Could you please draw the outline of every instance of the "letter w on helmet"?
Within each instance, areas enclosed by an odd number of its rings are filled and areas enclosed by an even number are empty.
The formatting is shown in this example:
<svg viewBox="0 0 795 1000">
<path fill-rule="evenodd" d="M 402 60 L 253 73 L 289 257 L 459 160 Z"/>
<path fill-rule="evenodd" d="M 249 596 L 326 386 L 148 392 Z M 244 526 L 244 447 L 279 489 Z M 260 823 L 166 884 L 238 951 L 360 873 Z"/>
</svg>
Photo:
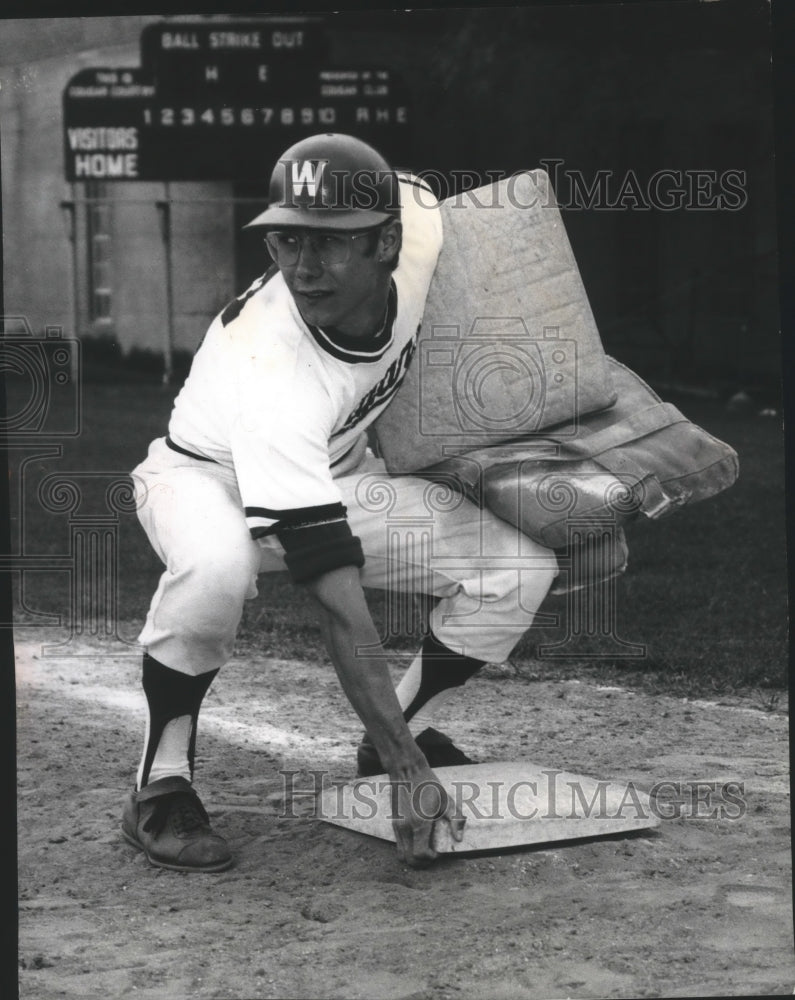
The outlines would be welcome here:
<svg viewBox="0 0 795 1000">
<path fill-rule="evenodd" d="M 322 182 L 324 168 L 327 164 L 328 160 L 308 161 L 299 162 L 295 161 L 290 162 L 291 172 L 290 179 L 293 196 L 298 196 L 305 192 L 310 197 L 315 197 L 319 186 Z"/>
<path fill-rule="evenodd" d="M 398 178 L 381 154 L 358 138 L 343 134 L 327 133 L 307 137 L 296 143 L 283 153 L 274 168 L 270 179 L 268 208 L 249 223 L 248 227 L 279 228 L 283 226 L 351 230 L 373 227 L 401 217 L 401 208 Z"/>
</svg>

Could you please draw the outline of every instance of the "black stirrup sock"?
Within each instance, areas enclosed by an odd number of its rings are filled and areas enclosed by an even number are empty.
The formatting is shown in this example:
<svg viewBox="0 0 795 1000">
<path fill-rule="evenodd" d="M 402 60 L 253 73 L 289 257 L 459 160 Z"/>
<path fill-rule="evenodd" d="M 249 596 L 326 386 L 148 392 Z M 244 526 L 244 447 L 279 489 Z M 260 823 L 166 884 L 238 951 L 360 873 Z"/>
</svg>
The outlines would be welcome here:
<svg viewBox="0 0 795 1000">
<path fill-rule="evenodd" d="M 437 640 L 430 631 L 423 640 L 421 655 L 422 662 L 419 686 L 411 700 L 404 710 L 404 716 L 407 722 L 435 697 L 448 689 L 461 686 L 481 668 L 485 662 L 452 651 Z"/>
<path fill-rule="evenodd" d="M 189 675 L 165 666 L 147 653 L 143 658 L 142 686 L 147 699 L 149 711 L 149 722 L 146 745 L 139 774 L 139 789 L 147 784 L 152 766 L 163 732 L 170 721 L 186 716 L 190 717 L 190 731 L 187 748 L 187 757 L 192 779 L 194 767 L 198 714 L 204 697 L 212 681 L 218 673 L 218 669 L 195 676 Z"/>
</svg>

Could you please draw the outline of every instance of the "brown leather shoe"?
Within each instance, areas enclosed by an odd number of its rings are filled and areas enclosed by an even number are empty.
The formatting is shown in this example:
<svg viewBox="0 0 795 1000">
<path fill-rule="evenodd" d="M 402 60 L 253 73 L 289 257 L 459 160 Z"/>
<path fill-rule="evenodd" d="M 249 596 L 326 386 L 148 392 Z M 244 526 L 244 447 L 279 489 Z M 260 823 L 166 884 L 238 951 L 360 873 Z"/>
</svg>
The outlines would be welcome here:
<svg viewBox="0 0 795 1000">
<path fill-rule="evenodd" d="M 122 822 L 122 833 L 128 842 L 144 852 L 151 864 L 171 870 L 189 872 L 218 872 L 227 869 L 234 862 L 225 839 L 212 830 L 208 816 L 196 792 L 188 781 L 181 777 L 167 777 L 151 783 L 139 791 L 132 791 L 125 804 Z"/>
</svg>

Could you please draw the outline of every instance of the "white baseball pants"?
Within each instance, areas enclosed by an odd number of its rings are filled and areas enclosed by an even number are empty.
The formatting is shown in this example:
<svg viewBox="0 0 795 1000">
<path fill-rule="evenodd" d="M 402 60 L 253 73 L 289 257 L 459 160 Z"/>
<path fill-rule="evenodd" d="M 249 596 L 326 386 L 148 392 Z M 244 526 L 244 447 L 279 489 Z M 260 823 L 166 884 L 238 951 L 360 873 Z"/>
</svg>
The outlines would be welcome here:
<svg viewBox="0 0 795 1000">
<path fill-rule="evenodd" d="M 368 454 L 354 473 L 337 478 L 353 533 L 360 538 L 366 560 L 361 572 L 362 586 L 390 591 L 392 610 L 394 595 L 431 594 L 440 599 L 430 618 L 434 635 L 447 647 L 486 662 L 503 662 L 530 625 L 557 572 L 556 556 L 502 520 L 448 490 L 417 477 L 389 477 L 381 461 Z M 282 548 L 275 535 L 253 541 L 245 521 L 234 473 L 217 464 L 194 459 L 172 451 L 161 438 L 151 444 L 147 458 L 133 471 L 141 523 L 165 567 L 138 641 L 163 665 L 194 676 L 221 667 L 231 656 L 245 600 L 257 597 L 257 574 L 285 569 Z"/>
</svg>

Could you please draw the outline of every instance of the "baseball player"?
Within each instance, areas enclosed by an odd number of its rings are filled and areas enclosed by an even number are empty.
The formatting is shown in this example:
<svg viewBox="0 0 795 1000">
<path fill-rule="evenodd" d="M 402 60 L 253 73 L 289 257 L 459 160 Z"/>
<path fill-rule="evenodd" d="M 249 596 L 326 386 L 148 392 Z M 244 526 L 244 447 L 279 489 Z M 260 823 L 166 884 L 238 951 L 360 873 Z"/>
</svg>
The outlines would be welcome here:
<svg viewBox="0 0 795 1000">
<path fill-rule="evenodd" d="M 205 692 L 231 653 L 244 602 L 256 596 L 258 573 L 287 569 L 293 581 L 313 597 L 325 642 L 345 694 L 367 730 L 358 752 L 359 774 L 387 773 L 392 785 L 398 855 L 412 866 L 433 860 L 433 822 L 449 822 L 454 838 L 462 837 L 463 823 L 431 768 L 469 760 L 432 722 L 443 699 L 487 662 L 502 662 L 530 624 L 558 569 L 553 554 L 463 498 L 433 505 L 430 492 L 438 487 L 416 477 L 391 478 L 366 446 L 365 430 L 389 402 L 412 359 L 426 296 L 443 240 L 439 208 L 417 179 L 395 173 L 374 149 L 354 137 L 334 134 L 306 138 L 285 151 L 272 172 L 268 209 L 248 224 L 261 230 L 273 265 L 212 322 L 174 405 L 166 435 L 152 442 L 147 457 L 134 471 L 142 526 L 165 567 L 139 640 L 145 648 L 142 683 L 149 708 L 142 757 L 123 815 L 122 833 L 156 865 L 182 871 L 220 872 L 233 862 L 227 843 L 213 828 L 192 784 L 198 715 Z M 423 591 L 438 597 L 428 637 L 394 691 L 362 587 Z M 383 495 L 387 494 L 389 517 L 405 523 L 431 517 L 431 544 L 422 557 L 389 543 Z"/>
</svg>

